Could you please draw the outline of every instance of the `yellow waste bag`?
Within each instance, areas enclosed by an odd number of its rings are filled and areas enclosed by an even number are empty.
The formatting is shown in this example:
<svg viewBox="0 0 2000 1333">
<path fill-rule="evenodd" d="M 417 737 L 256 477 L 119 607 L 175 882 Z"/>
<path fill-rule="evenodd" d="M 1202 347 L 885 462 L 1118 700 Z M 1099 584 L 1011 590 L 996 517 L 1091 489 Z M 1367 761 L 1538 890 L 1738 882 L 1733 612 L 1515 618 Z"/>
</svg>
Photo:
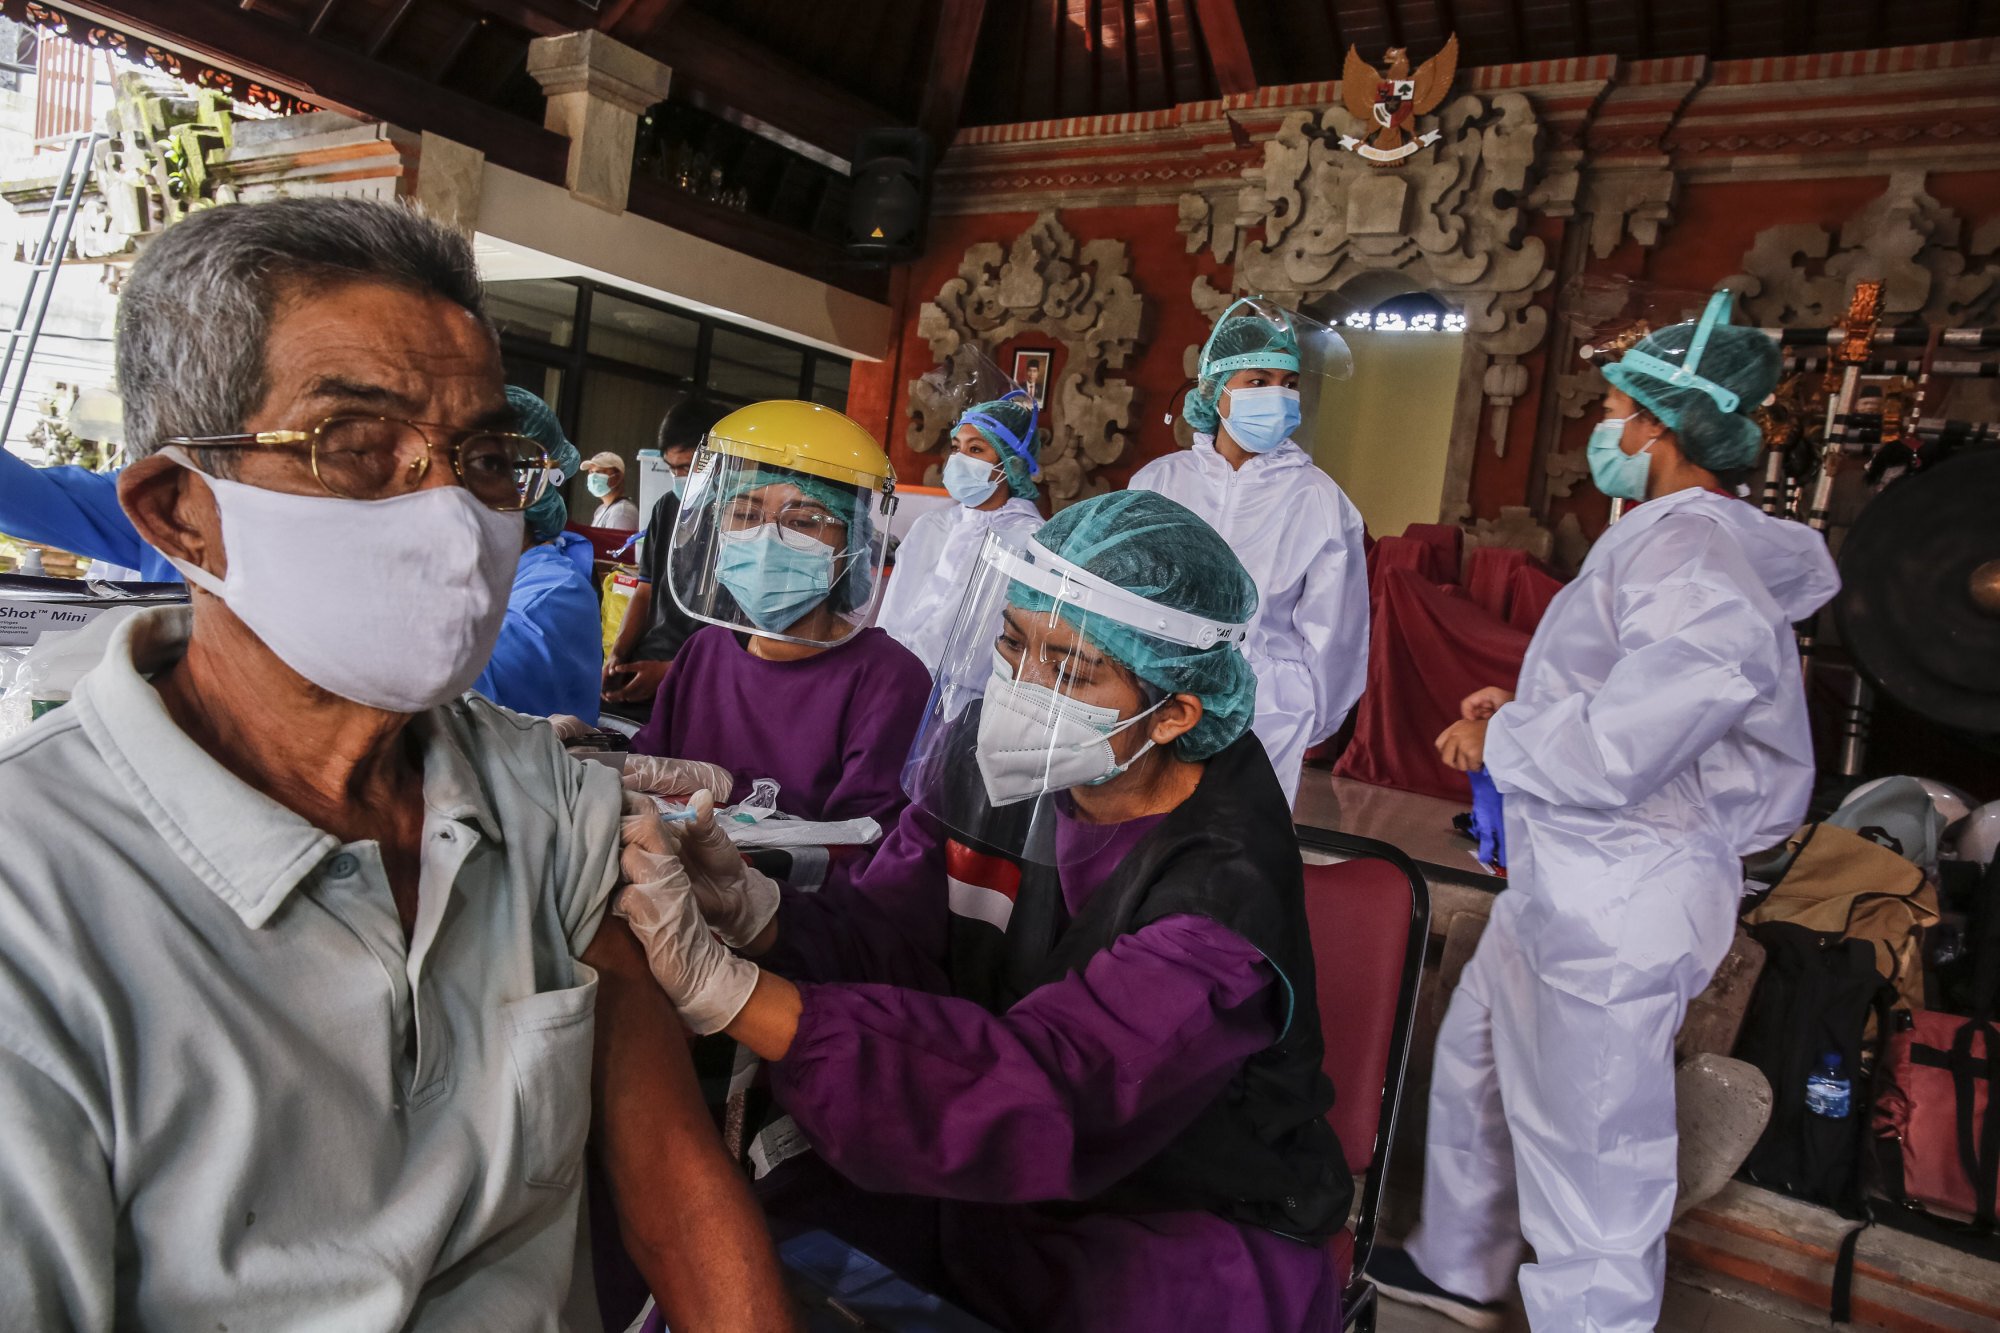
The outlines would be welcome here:
<svg viewBox="0 0 2000 1333">
<path fill-rule="evenodd" d="M 601 615 L 603 651 L 607 659 L 611 656 L 634 593 L 640 582 L 637 572 L 629 569 L 617 569 L 607 576 L 602 584 Z"/>
</svg>

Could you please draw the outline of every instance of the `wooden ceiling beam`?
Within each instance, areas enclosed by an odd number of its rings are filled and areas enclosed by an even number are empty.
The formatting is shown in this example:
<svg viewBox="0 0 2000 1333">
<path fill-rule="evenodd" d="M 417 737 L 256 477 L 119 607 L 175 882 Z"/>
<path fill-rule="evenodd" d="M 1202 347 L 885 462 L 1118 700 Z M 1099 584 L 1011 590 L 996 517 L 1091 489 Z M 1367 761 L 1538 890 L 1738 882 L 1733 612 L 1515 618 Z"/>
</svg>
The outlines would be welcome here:
<svg viewBox="0 0 2000 1333">
<path fill-rule="evenodd" d="M 655 32 L 682 7 L 684 0 L 611 0 L 598 18 L 597 28 L 626 41 L 648 36 Z"/>
<path fill-rule="evenodd" d="M 691 87 L 710 99 L 843 160 L 850 159 L 862 131 L 905 123 L 899 117 L 834 85 L 701 12 L 688 7 L 650 36 L 630 38 L 628 43 L 672 67 L 675 85 Z"/>
<path fill-rule="evenodd" d="M 441 48 L 437 57 L 431 64 L 427 72 L 433 82 L 442 83 L 448 78 L 481 28 L 483 20 L 475 16 L 468 15 L 463 17 L 451 40 Z"/>
<path fill-rule="evenodd" d="M 372 60 L 377 59 L 394 39 L 417 0 L 399 0 L 396 5 L 369 42 L 366 55 Z"/>
<path fill-rule="evenodd" d="M 1401 18 L 1396 0 L 1378 0 L 1389 47 L 1402 47 L 1406 45 Z"/>
<path fill-rule="evenodd" d="M 918 126 L 928 137 L 940 158 L 957 130 L 965 92 L 986 11 L 986 0 L 942 0 L 928 76 L 918 112 Z"/>
<path fill-rule="evenodd" d="M 1337 63 L 1335 70 L 1344 68 L 1345 52 L 1349 44 L 1346 38 L 1338 0 L 1322 0 L 1322 11 L 1327 21 Z"/>
<path fill-rule="evenodd" d="M 227 0 L 69 0 L 67 7 L 82 15 L 129 32 L 150 34 L 166 46 L 225 69 L 233 70 L 316 104 L 415 131 L 428 130 L 501 159 L 510 148 L 531 153 L 550 147 L 560 154 L 561 137 L 507 113 L 303 31 L 301 27 L 238 8 Z"/>
<path fill-rule="evenodd" d="M 1258 85 L 1236 0 L 1194 0 L 1196 15 L 1209 60 L 1221 92 L 1226 95 L 1253 93 Z"/>
</svg>

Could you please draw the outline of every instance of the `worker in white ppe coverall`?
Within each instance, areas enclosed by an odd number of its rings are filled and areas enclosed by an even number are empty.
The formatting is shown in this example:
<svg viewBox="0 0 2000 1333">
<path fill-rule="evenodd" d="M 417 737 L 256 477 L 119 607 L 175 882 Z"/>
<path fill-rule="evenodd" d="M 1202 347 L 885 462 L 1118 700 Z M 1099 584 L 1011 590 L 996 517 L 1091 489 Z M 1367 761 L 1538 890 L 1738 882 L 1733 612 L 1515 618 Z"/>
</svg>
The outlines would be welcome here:
<svg viewBox="0 0 2000 1333">
<path fill-rule="evenodd" d="M 1519 1268 L 1521 1298 L 1535 1330 L 1652 1330 L 1663 1296 L 1664 1242 L 1676 1196 L 1677 1144 L 1672 1047 L 1683 1014 L 1730 948 L 1742 882 L 1739 857 L 1780 843 L 1804 816 L 1814 773 L 1805 699 L 1792 628 L 1836 593 L 1839 579 L 1820 534 L 1720 492 L 1718 478 L 1756 462 L 1762 434 L 1749 416 L 1775 386 L 1780 354 L 1765 334 L 1727 324 L 1728 296 L 1719 293 L 1701 320 L 1656 331 L 1604 373 L 1613 386 L 1588 450 L 1593 480 L 1609 496 L 1643 501 L 1595 544 L 1578 577 L 1554 600 L 1528 648 L 1515 697 L 1495 688 L 1477 692 L 1437 743 L 1446 762 L 1466 771 L 1484 764 L 1504 798 L 1510 879 L 1448 1009 L 1435 1051 L 1421 1224 L 1404 1251 L 1379 1252 L 1370 1272 L 1390 1297 L 1439 1310 L 1468 1327 L 1497 1327 L 1525 1236 L 1535 1260 Z"/>
<path fill-rule="evenodd" d="M 1254 725 L 1289 800 L 1296 799 L 1305 752 L 1336 734 L 1362 692 L 1368 657 L 1369 608 L 1363 520 L 1341 488 L 1294 439 L 1301 422 L 1300 377 L 1347 378 L 1353 364 L 1344 340 L 1328 327 L 1259 298 L 1243 298 L 1223 312 L 1201 352 L 1196 386 L 1185 398 L 1181 415 L 1195 433 L 1192 448 L 1156 459 L 1136 472 L 1129 486 L 1165 495 L 1195 511 L 1223 536 L 1257 583 L 1260 605 L 1244 651 L 1255 672 L 1259 693 Z"/>
</svg>

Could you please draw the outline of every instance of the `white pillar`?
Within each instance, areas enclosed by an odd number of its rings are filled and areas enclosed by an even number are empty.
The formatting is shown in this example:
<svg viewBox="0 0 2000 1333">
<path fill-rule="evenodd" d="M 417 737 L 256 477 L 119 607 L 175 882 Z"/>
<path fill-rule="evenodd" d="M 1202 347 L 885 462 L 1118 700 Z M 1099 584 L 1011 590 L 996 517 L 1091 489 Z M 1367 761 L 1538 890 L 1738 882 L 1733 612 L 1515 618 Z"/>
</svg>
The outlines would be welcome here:
<svg viewBox="0 0 2000 1333">
<path fill-rule="evenodd" d="M 548 98 L 544 125 L 571 140 L 565 182 L 573 196 L 616 214 L 627 207 L 639 115 L 666 97 L 671 79 L 671 68 L 597 31 L 588 30 L 537 39 L 530 43 L 527 67 Z"/>
</svg>

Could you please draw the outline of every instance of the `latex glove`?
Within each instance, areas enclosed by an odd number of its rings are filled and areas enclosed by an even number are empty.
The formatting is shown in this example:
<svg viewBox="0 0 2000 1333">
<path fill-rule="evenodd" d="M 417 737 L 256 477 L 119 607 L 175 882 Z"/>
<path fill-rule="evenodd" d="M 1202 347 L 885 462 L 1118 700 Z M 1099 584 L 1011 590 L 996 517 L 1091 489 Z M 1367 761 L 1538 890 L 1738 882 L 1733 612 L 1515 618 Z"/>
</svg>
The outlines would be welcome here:
<svg viewBox="0 0 2000 1333">
<path fill-rule="evenodd" d="M 621 852 L 620 869 L 628 884 L 618 895 L 613 910 L 627 921 L 646 952 L 653 975 L 674 1004 L 685 1026 L 703 1036 L 723 1030 L 738 1016 L 755 990 L 760 970 L 753 962 L 735 956 L 711 931 L 696 900 L 689 878 L 679 859 L 630 844 Z"/>
<path fill-rule="evenodd" d="M 689 797 L 702 790 L 729 792 L 734 787 L 734 779 L 726 769 L 712 763 L 655 756 L 632 754 L 626 756 L 623 767 L 623 781 L 627 789 L 668 797 Z"/>
<path fill-rule="evenodd" d="M 733 947 L 742 948 L 754 941 L 776 914 L 779 904 L 778 884 L 746 862 L 716 819 L 714 794 L 705 790 L 696 793 L 690 804 L 695 819 L 672 826 L 679 841 L 679 852 L 689 873 L 704 914 L 723 939 Z"/>
<path fill-rule="evenodd" d="M 1506 865 L 1503 798 L 1486 769 L 1482 767 L 1468 774 L 1473 806 L 1473 829 L 1478 839 L 1478 853 L 1480 861 L 1488 866 L 1504 869 Z"/>
<path fill-rule="evenodd" d="M 595 729 L 575 715 L 553 714 L 546 719 L 554 730 L 559 741 L 566 744 L 589 733 Z"/>
</svg>

